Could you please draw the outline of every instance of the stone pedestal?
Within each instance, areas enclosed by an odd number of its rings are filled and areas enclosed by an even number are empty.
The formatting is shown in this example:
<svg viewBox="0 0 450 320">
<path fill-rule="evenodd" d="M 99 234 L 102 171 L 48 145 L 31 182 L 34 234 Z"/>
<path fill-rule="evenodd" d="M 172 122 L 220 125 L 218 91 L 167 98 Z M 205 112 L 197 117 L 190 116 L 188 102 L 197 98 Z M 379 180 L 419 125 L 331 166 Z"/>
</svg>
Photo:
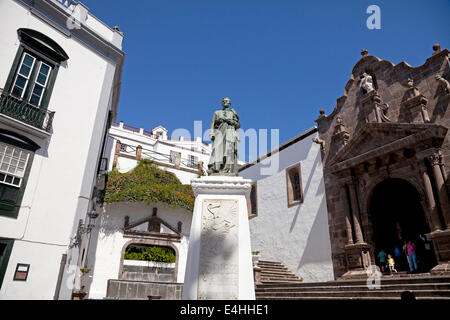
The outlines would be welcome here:
<svg viewBox="0 0 450 320">
<path fill-rule="evenodd" d="M 402 107 L 404 107 L 406 111 L 407 119 L 408 123 L 426 123 L 430 122 L 427 106 L 427 100 L 421 93 L 419 95 L 409 99 L 401 103 Z"/>
<path fill-rule="evenodd" d="M 449 229 L 441 231 L 435 231 L 426 235 L 432 240 L 435 251 L 436 257 L 438 261 L 438 265 L 433 268 L 430 273 L 434 275 L 450 275 L 450 230 Z"/>
<path fill-rule="evenodd" d="M 218 299 L 229 300 L 237 299 L 242 300 L 255 300 L 253 268 L 248 219 L 247 201 L 251 190 L 251 180 L 240 177 L 216 176 L 208 176 L 192 180 L 192 187 L 196 197 L 189 241 L 189 245 L 182 299 L 191 300 L 214 300 Z"/>
<path fill-rule="evenodd" d="M 351 279 L 368 278 L 367 269 L 371 264 L 370 255 L 370 245 L 366 243 L 357 243 L 355 244 L 350 244 L 345 246 L 346 259 L 347 263 L 347 272 L 340 279 Z"/>
<path fill-rule="evenodd" d="M 383 105 L 381 99 L 376 90 L 372 90 L 364 95 L 361 100 L 362 107 L 364 118 L 366 123 L 373 122 L 379 123 L 386 122 L 391 122 L 384 113 Z"/>
</svg>

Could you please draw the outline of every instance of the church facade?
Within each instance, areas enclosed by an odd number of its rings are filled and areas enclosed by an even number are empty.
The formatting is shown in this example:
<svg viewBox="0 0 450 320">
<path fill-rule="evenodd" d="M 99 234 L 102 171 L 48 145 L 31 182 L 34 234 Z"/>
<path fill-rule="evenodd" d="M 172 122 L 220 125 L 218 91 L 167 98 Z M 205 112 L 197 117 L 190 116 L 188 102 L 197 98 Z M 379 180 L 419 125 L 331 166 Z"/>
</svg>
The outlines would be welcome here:
<svg viewBox="0 0 450 320">
<path fill-rule="evenodd" d="M 421 66 L 413 67 L 404 62 L 395 64 L 368 54 L 367 49 L 361 52 L 362 58 L 355 64 L 342 96 L 338 98 L 334 110 L 327 116 L 322 109 L 317 122 L 322 154 L 333 267 L 335 278 L 349 278 L 363 276 L 370 265 L 376 265 L 378 251 L 393 252 L 396 247 L 401 249 L 406 241 L 412 241 L 420 249 L 417 253 L 419 268 L 418 272 L 430 272 L 437 275 L 447 272 L 450 258 L 450 224 L 449 181 L 450 147 L 448 131 L 450 124 L 450 111 L 448 107 L 450 100 L 450 74 L 449 51 L 436 44 L 433 48 L 434 52 Z M 427 250 L 420 251 L 422 239 L 429 239 L 431 246 L 426 246 Z"/>
</svg>

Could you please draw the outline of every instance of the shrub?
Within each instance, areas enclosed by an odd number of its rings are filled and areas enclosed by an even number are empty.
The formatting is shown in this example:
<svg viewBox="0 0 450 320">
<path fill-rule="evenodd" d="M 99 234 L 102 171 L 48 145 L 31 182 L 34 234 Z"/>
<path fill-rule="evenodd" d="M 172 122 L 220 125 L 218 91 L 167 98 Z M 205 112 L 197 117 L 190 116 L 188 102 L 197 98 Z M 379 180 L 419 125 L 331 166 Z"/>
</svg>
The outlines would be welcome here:
<svg viewBox="0 0 450 320">
<path fill-rule="evenodd" d="M 125 259 L 130 260 L 151 261 L 158 262 L 173 263 L 177 260 L 173 249 L 169 248 L 165 248 L 157 246 L 151 246 L 144 248 L 135 247 L 131 246 L 126 249 L 124 257 Z"/>
<path fill-rule="evenodd" d="M 192 211 L 195 200 L 191 185 L 183 185 L 173 173 L 166 171 L 160 169 L 148 159 L 144 159 L 139 161 L 138 165 L 132 170 L 126 173 L 120 173 L 115 167 L 108 177 L 104 201 L 107 203 L 118 202 L 144 202 L 148 204 L 158 202 L 164 203 L 176 207 L 182 207 Z"/>
</svg>

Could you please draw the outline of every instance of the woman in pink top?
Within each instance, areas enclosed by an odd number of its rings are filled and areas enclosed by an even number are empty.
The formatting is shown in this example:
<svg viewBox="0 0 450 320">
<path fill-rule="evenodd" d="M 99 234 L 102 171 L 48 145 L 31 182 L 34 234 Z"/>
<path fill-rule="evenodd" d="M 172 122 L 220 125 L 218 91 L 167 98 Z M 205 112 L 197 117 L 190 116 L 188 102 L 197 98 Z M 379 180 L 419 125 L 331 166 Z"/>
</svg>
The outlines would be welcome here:
<svg viewBox="0 0 450 320">
<path fill-rule="evenodd" d="M 417 271 L 418 267 L 417 266 L 417 261 L 415 249 L 416 248 L 415 244 L 410 241 L 407 242 L 406 248 L 408 256 L 408 261 L 411 273 L 415 271 Z"/>
</svg>

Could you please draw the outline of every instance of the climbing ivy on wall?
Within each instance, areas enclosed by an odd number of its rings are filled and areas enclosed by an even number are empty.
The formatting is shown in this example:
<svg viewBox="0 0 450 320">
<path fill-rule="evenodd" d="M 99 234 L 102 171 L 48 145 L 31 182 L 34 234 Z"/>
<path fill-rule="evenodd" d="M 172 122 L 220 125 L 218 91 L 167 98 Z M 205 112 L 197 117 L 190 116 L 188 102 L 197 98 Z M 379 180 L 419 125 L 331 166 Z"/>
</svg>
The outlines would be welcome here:
<svg viewBox="0 0 450 320">
<path fill-rule="evenodd" d="M 172 206 L 185 208 L 192 211 L 195 199 L 191 185 L 183 185 L 173 173 L 159 169 L 151 160 L 144 159 L 139 161 L 138 165 L 132 170 L 125 173 L 120 173 L 115 167 L 111 172 L 108 177 L 104 200 L 106 203 L 121 202 L 142 202 L 150 204 L 158 202 L 167 204 Z"/>
</svg>

